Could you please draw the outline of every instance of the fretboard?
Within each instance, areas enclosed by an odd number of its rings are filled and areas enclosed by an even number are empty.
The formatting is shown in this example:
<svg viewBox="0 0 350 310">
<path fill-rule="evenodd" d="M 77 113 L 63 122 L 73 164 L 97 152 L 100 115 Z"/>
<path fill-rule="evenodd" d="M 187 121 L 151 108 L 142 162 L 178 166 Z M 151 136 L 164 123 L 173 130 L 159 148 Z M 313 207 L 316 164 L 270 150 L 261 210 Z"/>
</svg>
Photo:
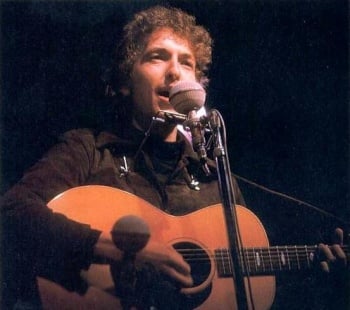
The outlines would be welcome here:
<svg viewBox="0 0 350 310">
<path fill-rule="evenodd" d="M 240 263 L 244 275 L 255 275 L 272 274 L 284 271 L 307 270 L 312 268 L 314 264 L 317 247 L 316 245 L 310 246 L 305 245 L 303 246 L 296 245 L 294 246 L 284 246 L 260 247 L 244 248 L 240 254 Z M 215 257 L 217 265 L 217 269 L 219 277 L 227 277 L 232 276 L 233 272 L 231 257 L 230 253 L 228 249 L 215 249 Z M 348 255 L 346 246 L 342 248 Z"/>
</svg>

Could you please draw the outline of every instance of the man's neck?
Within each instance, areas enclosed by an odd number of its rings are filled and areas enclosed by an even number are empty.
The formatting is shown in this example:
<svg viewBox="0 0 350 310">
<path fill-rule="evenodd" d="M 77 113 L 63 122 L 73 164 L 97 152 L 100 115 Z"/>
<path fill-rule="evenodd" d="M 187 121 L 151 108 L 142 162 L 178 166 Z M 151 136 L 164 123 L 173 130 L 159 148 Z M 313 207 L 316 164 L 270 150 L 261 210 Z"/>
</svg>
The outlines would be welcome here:
<svg viewBox="0 0 350 310">
<path fill-rule="evenodd" d="M 174 127 L 171 132 L 168 133 L 164 139 L 165 142 L 176 142 L 177 133 L 177 129 L 178 128 Z"/>
</svg>

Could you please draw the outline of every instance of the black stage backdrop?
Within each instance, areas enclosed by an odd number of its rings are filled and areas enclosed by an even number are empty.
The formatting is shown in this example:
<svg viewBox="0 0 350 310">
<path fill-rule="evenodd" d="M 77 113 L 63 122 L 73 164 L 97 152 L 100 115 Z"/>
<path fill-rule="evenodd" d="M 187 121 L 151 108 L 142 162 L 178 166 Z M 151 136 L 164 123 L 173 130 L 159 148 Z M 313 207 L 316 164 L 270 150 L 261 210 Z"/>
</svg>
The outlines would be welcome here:
<svg viewBox="0 0 350 310">
<path fill-rule="evenodd" d="M 344 220 L 349 219 L 349 165 L 348 40 L 349 30 L 347 1 L 331 0 L 308 1 L 304 0 L 278 1 L 226 1 L 213 0 L 207 1 L 1 1 L 1 58 L 2 134 L 1 138 L 2 192 L 9 188 L 55 141 L 56 136 L 71 128 L 100 125 L 105 113 L 110 111 L 108 103 L 104 98 L 101 77 L 110 66 L 114 48 L 124 23 L 133 12 L 157 3 L 175 5 L 197 16 L 198 21 L 210 31 L 215 41 L 213 65 L 210 72 L 211 81 L 208 93 L 208 106 L 220 110 L 226 121 L 231 168 L 234 173 L 269 188 L 310 203 Z M 291 201 L 286 200 L 240 180 L 239 182 L 248 205 L 262 220 L 272 244 L 305 244 L 328 240 L 329 234 L 335 226 L 347 227 L 338 220 Z M 326 308 L 324 301 L 314 289 L 314 278 L 304 275 L 279 276 L 274 309 L 297 309 Z M 321 295 L 330 293 L 328 289 L 320 288 Z"/>
</svg>

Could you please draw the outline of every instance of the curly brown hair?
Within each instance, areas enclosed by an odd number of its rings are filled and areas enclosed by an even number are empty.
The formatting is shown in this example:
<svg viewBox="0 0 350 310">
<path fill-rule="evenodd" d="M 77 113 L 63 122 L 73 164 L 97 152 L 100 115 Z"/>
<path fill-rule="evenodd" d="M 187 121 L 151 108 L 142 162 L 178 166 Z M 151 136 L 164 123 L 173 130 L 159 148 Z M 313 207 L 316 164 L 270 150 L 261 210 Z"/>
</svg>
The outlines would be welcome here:
<svg viewBox="0 0 350 310">
<path fill-rule="evenodd" d="M 205 86 L 208 82 L 207 71 L 212 59 L 212 39 L 208 31 L 201 26 L 196 24 L 196 18 L 177 8 L 160 6 L 155 6 L 135 14 L 133 19 L 124 27 L 123 37 L 120 44 L 117 49 L 117 67 L 120 81 L 129 81 L 132 68 L 136 60 L 140 55 L 145 47 L 149 36 L 156 30 L 162 28 L 169 28 L 173 30 L 175 34 L 184 39 L 188 40 L 193 51 L 196 61 L 196 77 L 199 82 Z"/>
</svg>

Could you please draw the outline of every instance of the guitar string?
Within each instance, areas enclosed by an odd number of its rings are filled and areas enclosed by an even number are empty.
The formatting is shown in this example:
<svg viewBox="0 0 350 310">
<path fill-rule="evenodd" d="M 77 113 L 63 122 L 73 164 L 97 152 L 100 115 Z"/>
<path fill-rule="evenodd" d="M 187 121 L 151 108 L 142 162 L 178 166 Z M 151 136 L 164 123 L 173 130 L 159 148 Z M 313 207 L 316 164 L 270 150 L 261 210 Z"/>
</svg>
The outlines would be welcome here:
<svg viewBox="0 0 350 310">
<path fill-rule="evenodd" d="M 257 252 L 261 258 L 272 258 L 272 260 L 280 260 L 282 255 L 287 255 L 288 253 L 289 260 L 298 260 L 296 259 L 305 260 L 310 258 L 310 254 L 314 253 L 318 246 L 287 246 L 289 247 L 269 248 L 246 248 L 239 254 L 246 255 L 248 260 L 251 262 L 256 260 L 255 256 Z M 216 258 L 216 254 L 209 254 L 202 249 L 176 249 L 188 261 L 204 260 L 208 261 L 208 258 Z M 224 259 L 230 260 L 230 255 L 227 249 L 224 249 L 224 258 Z M 345 251 L 346 255 L 349 255 L 348 246 L 342 246 L 343 250 Z M 222 251 L 223 249 L 219 249 Z"/>
<path fill-rule="evenodd" d="M 263 252 L 270 251 L 284 251 L 282 250 L 290 251 L 292 255 L 292 250 L 304 250 L 305 248 L 309 250 L 313 250 L 318 249 L 316 245 L 292 245 L 288 246 L 280 246 L 264 247 L 266 246 L 258 247 L 260 246 L 252 247 L 245 247 L 240 253 L 252 251 L 256 251 L 258 250 Z M 202 252 L 208 253 L 205 251 L 212 252 L 213 250 L 208 248 L 204 249 L 195 249 L 181 248 L 176 250 L 182 253 L 191 252 Z M 349 247 L 345 245 L 340 247 L 345 251 L 349 251 Z M 226 248 L 217 248 L 213 251 L 220 250 L 228 251 L 228 249 Z"/>
<path fill-rule="evenodd" d="M 280 271 L 298 269 L 298 270 L 309 269 L 311 264 L 309 257 L 305 256 L 306 257 L 298 257 L 297 261 L 296 257 L 288 259 L 288 262 L 282 263 L 280 257 L 273 256 L 271 257 L 266 256 L 261 259 L 263 260 L 267 258 L 270 263 L 270 268 L 266 268 L 264 264 L 258 265 L 254 258 L 247 258 L 248 265 L 247 270 L 250 272 L 254 271 L 259 272 L 263 272 L 276 270 Z M 221 258 L 218 268 L 223 274 L 228 275 L 232 274 L 231 260 L 228 254 L 224 254 Z M 211 260 L 206 257 L 196 258 L 186 259 L 187 262 L 206 263 L 206 265 Z M 246 269 L 244 268 L 241 270 L 245 271 Z"/>
</svg>

